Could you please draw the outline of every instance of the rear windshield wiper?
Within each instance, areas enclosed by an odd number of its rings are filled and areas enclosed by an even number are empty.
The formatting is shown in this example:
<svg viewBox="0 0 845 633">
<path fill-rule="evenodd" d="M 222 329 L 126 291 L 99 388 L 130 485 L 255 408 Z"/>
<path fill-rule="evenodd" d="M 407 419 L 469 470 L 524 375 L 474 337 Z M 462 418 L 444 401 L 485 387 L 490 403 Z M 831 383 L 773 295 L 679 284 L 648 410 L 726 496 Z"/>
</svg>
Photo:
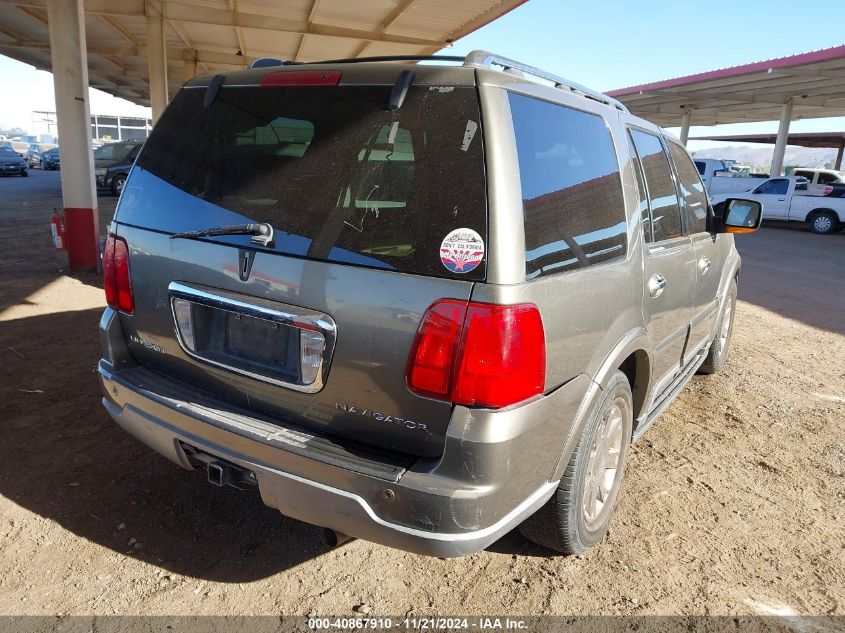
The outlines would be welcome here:
<svg viewBox="0 0 845 633">
<path fill-rule="evenodd" d="M 274 239 L 274 228 L 268 223 L 251 223 L 247 224 L 233 225 L 172 234 L 169 239 L 177 239 L 181 238 L 192 239 L 211 236 L 232 235 L 252 235 L 250 242 L 264 246 L 271 246 Z"/>
</svg>

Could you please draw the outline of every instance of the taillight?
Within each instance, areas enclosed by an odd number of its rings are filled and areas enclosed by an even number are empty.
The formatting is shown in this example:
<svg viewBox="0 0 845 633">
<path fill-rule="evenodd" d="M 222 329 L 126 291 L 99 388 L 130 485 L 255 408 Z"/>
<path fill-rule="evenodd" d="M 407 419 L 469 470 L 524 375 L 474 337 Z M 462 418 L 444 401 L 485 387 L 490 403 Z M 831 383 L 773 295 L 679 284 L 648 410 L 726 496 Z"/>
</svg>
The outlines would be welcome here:
<svg viewBox="0 0 845 633">
<path fill-rule="evenodd" d="M 502 306 L 449 299 L 434 303 L 426 312 L 417 333 L 407 367 L 406 380 L 411 390 L 419 394 L 464 405 L 497 408 L 517 403 L 543 392 L 545 380 L 545 340 L 542 320 L 536 306 L 529 304 Z"/>
<path fill-rule="evenodd" d="M 103 259 L 103 279 L 106 298 L 108 305 L 127 314 L 134 314 L 134 298 L 132 289 L 129 265 L 128 246 L 124 239 L 110 234 L 106 241 Z"/>
</svg>

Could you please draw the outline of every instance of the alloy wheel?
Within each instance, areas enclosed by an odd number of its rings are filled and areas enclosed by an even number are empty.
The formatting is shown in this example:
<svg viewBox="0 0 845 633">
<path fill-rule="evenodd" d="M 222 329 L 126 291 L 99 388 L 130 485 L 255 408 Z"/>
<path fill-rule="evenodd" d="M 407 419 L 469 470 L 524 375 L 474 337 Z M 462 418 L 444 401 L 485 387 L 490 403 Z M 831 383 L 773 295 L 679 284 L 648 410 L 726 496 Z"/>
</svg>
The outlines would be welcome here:
<svg viewBox="0 0 845 633">
<path fill-rule="evenodd" d="M 626 438 L 624 437 L 625 417 L 629 414 L 627 402 L 621 397 L 611 402 L 604 412 L 590 449 L 582 498 L 584 519 L 587 528 L 592 530 L 601 525 L 611 508 L 614 495 L 621 479 L 621 458 Z"/>
</svg>

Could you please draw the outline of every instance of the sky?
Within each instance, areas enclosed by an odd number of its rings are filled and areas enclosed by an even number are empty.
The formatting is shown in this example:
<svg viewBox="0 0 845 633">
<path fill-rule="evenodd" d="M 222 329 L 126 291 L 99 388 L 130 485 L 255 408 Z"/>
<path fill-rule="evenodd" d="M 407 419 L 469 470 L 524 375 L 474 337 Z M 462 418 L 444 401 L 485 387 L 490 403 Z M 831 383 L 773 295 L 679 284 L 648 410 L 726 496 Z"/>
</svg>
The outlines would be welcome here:
<svg viewBox="0 0 845 633">
<path fill-rule="evenodd" d="M 602 91 L 845 44 L 841 20 L 819 17 L 801 28 L 795 25 L 796 7 L 794 0 L 753 0 L 731 3 L 711 3 L 682 0 L 531 0 L 522 6 L 456 43 L 443 54 L 464 54 L 474 49 L 486 49 L 522 61 Z M 54 110 L 52 75 L 0 55 L 0 127 L 13 126 L 31 127 L 31 110 Z M 149 110 L 97 90 L 91 90 L 91 112 L 96 114 L 149 115 Z M 777 121 L 691 128 L 690 135 L 777 132 Z M 811 119 L 792 122 L 791 131 L 801 132 L 845 130 L 845 117 L 833 119 Z M 718 143 L 690 141 L 690 148 L 713 147 Z"/>
</svg>

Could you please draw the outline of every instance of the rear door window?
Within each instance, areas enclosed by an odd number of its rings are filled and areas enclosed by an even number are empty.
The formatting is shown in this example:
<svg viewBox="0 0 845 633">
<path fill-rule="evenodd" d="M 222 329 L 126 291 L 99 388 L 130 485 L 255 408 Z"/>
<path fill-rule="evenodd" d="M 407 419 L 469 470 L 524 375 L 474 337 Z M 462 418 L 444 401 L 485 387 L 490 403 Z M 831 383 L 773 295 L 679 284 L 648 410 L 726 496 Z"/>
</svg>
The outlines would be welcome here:
<svg viewBox="0 0 845 633">
<path fill-rule="evenodd" d="M 171 233 L 245 222 L 269 222 L 276 230 L 276 252 L 303 257 L 436 276 L 484 279 L 486 268 L 486 191 L 478 98 L 474 87 L 412 86 L 400 110 L 387 110 L 392 86 L 346 86 L 222 87 L 210 107 L 203 107 L 204 89 L 183 89 L 174 99 L 148 139 L 128 182 L 116 220 Z M 213 240 L 249 247 L 249 237 L 226 236 Z"/>
<path fill-rule="evenodd" d="M 685 227 L 687 234 L 693 234 L 707 231 L 707 219 L 709 203 L 704 186 L 695 167 L 685 149 L 678 144 L 670 140 L 668 143 L 678 178 L 678 182 L 683 204 Z"/>
<path fill-rule="evenodd" d="M 638 212 L 641 218 L 644 236 L 646 242 L 652 242 L 653 238 L 651 229 L 650 212 L 647 191 L 644 180 L 642 170 L 631 135 L 631 130 L 628 130 L 626 137 L 628 145 L 629 155 L 634 169 L 639 196 L 638 200 Z"/>
<path fill-rule="evenodd" d="M 593 265 L 624 257 L 626 250 L 626 221 L 619 166 L 610 132 L 601 116 L 512 93 L 509 97 L 516 140 L 523 199 L 527 277 L 531 278 Z"/>
<path fill-rule="evenodd" d="M 659 137 L 634 128 L 631 132 L 640 158 L 648 190 L 651 210 L 651 225 L 654 241 L 657 242 L 682 236 L 681 216 L 677 192 L 670 168 L 669 160 Z"/>
</svg>

